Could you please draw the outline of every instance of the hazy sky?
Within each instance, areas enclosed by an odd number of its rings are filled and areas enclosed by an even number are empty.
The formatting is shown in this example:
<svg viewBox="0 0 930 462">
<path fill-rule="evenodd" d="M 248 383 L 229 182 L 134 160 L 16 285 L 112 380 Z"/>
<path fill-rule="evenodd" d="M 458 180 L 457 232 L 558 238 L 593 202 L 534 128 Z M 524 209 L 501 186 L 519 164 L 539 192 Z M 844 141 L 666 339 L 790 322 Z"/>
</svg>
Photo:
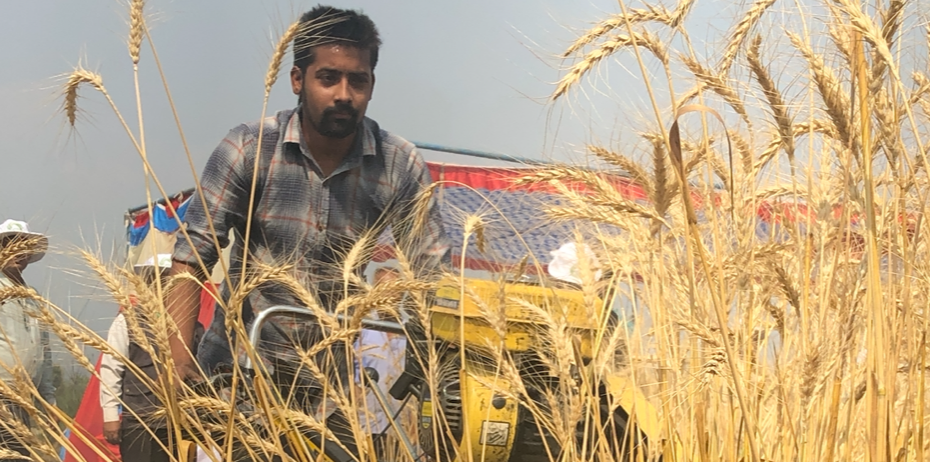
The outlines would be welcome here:
<svg viewBox="0 0 930 462">
<path fill-rule="evenodd" d="M 101 74 L 105 85 L 134 130 L 138 127 L 130 61 L 126 46 L 128 7 L 115 0 L 50 0 L 5 2 L 0 28 L 0 157 L 0 218 L 26 219 L 33 229 L 49 234 L 54 252 L 25 272 L 28 281 L 96 330 L 105 331 L 117 308 L 104 299 L 86 268 L 74 255 L 74 248 L 124 252 L 123 213 L 145 201 L 142 163 L 103 97 L 86 87 L 80 91 L 79 106 L 82 110 L 76 131 L 71 131 L 57 110 L 61 102 L 58 91 L 65 75 L 79 62 Z M 560 75 L 558 55 L 590 23 L 620 8 L 610 0 L 475 0 L 463 2 L 429 0 L 332 2 L 335 6 L 359 8 L 371 16 L 379 28 L 384 42 L 376 74 L 378 80 L 368 114 L 383 127 L 409 139 L 537 158 L 580 158 L 578 147 L 595 138 L 611 138 L 617 114 L 582 112 L 573 104 L 550 105 L 545 102 Z M 233 126 L 260 117 L 264 77 L 274 40 L 290 21 L 317 2 L 258 0 L 192 1 L 155 0 L 147 2 L 146 13 L 199 174 L 213 148 Z M 193 179 L 148 46 L 145 42 L 140 67 L 147 147 L 157 174 L 169 192 L 191 187 Z M 285 71 L 272 93 L 270 112 L 294 106 Z M 610 79 L 615 88 L 630 74 L 617 68 L 599 78 Z M 425 153 L 427 159 L 476 164 L 474 159 Z M 610 100 L 611 95 L 596 94 L 591 97 Z M 628 99 L 641 100 L 643 95 L 631 94 Z"/>
</svg>

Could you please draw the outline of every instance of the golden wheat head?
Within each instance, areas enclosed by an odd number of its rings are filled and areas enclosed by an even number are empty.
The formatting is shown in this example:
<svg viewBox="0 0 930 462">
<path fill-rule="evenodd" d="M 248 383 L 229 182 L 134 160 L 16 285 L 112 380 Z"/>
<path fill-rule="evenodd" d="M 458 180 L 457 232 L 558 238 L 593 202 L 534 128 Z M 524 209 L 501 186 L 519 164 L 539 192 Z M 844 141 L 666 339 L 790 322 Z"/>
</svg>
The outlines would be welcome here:
<svg viewBox="0 0 930 462">
<path fill-rule="evenodd" d="M 83 84 L 88 84 L 99 91 L 103 91 L 102 77 L 98 74 L 85 69 L 79 65 L 68 77 L 63 89 L 64 100 L 61 111 L 66 115 L 70 126 L 74 127 L 77 115 L 79 109 L 77 104 L 79 87 Z"/>
</svg>

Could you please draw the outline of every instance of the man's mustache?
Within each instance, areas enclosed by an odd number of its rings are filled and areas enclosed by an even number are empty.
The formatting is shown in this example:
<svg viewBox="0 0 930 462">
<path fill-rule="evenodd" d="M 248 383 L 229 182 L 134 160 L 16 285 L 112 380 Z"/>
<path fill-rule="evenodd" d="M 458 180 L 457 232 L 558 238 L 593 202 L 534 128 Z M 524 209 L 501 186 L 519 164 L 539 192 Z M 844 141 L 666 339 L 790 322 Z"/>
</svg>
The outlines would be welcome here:
<svg viewBox="0 0 930 462">
<path fill-rule="evenodd" d="M 358 117 L 358 110 L 348 105 L 339 105 L 331 107 L 325 109 L 322 115 L 323 118 L 332 117 L 338 114 L 341 115 L 347 115 L 354 119 Z"/>
</svg>

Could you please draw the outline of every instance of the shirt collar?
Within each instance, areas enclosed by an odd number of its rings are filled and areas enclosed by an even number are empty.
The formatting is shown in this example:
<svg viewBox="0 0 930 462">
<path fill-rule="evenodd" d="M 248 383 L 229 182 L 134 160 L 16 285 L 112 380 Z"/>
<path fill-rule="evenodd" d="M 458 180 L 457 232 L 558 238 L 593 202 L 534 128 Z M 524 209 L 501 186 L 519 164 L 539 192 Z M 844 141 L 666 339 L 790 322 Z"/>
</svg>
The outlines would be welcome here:
<svg viewBox="0 0 930 462">
<path fill-rule="evenodd" d="M 361 124 L 356 142 L 352 150 L 347 157 L 356 157 L 360 148 L 362 156 L 373 156 L 377 155 L 377 145 L 374 131 L 376 126 L 373 121 L 367 117 L 364 117 Z M 303 138 L 300 119 L 301 106 L 299 104 L 291 114 L 286 126 L 283 138 L 283 143 L 290 143 L 298 145 L 303 152 L 310 153 Z"/>
<path fill-rule="evenodd" d="M 302 134 L 299 115 L 301 107 L 299 105 L 291 114 L 289 118 L 284 132 L 283 143 L 291 143 L 301 145 L 302 138 Z"/>
</svg>

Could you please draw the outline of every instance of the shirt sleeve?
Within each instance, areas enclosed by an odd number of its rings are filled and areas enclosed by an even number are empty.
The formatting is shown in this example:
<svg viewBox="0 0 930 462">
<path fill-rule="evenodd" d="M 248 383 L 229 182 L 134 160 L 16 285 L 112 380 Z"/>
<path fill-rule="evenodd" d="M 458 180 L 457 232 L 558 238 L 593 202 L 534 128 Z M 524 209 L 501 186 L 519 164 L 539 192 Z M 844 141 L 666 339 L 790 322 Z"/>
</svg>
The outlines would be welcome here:
<svg viewBox="0 0 930 462">
<path fill-rule="evenodd" d="M 207 215 L 212 220 L 217 240 L 223 249 L 229 244 L 229 231 L 234 228 L 244 227 L 249 197 L 254 157 L 254 139 L 247 125 L 241 125 L 231 131 L 214 150 L 207 163 L 200 179 L 204 200 L 196 192 L 193 196 L 185 216 L 186 227 L 191 243 L 179 232 L 173 259 L 198 268 L 198 254 L 210 272 L 219 258 L 219 249 L 216 248 Z"/>
<path fill-rule="evenodd" d="M 401 252 L 407 255 L 418 278 L 432 278 L 439 274 L 451 264 L 450 243 L 444 226 L 439 202 L 434 194 L 425 205 L 425 210 L 417 210 L 420 205 L 422 193 L 432 186 L 432 180 L 428 167 L 416 148 L 412 148 L 409 154 L 408 164 L 409 166 L 398 190 L 400 213 L 392 213 L 393 221 L 391 228 Z"/>
<path fill-rule="evenodd" d="M 103 422 L 110 422 L 119 420 L 119 411 L 121 388 L 125 366 L 120 360 L 109 354 L 104 354 L 101 360 L 100 373 L 101 384 L 100 389 L 100 402 L 103 412 Z M 128 355 L 129 345 L 129 337 L 126 322 L 123 315 L 119 314 L 112 323 L 108 333 L 107 342 L 112 350 L 124 358 Z"/>
</svg>

